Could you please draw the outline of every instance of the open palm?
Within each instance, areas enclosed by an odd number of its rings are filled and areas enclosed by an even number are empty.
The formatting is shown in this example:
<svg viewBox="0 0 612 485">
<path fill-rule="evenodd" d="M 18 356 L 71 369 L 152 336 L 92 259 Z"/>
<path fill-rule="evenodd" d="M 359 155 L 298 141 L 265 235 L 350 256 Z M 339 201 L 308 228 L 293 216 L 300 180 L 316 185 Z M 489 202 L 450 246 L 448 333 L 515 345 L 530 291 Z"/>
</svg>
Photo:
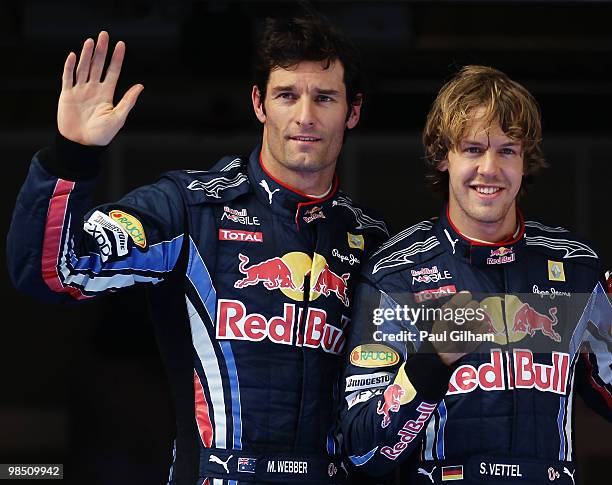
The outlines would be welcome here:
<svg viewBox="0 0 612 485">
<path fill-rule="evenodd" d="M 75 78 L 76 53 L 71 52 L 65 62 L 62 80 L 62 89 L 58 105 L 57 119 L 59 132 L 67 139 L 85 145 L 107 145 L 124 125 L 127 117 L 144 87 L 140 84 L 132 86 L 124 95 L 117 105 L 113 107 L 113 98 L 125 53 L 125 44 L 121 41 L 116 44 L 111 60 L 103 80 L 102 76 L 109 43 L 108 32 L 101 31 L 96 45 L 91 37 L 84 42 L 76 72 L 76 83 Z"/>
</svg>

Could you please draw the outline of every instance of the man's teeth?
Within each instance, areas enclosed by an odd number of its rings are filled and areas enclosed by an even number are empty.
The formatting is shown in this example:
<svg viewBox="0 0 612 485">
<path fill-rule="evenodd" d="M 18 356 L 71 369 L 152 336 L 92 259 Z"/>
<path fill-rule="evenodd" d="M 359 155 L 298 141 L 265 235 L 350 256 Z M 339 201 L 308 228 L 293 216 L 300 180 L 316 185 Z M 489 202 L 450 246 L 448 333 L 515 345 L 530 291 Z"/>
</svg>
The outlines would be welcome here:
<svg viewBox="0 0 612 485">
<path fill-rule="evenodd" d="M 306 137 L 298 136 L 300 137 L 295 137 L 293 138 L 302 141 L 317 141 L 317 138 L 313 137 Z"/>
<path fill-rule="evenodd" d="M 498 191 L 502 189 L 495 187 L 476 187 L 476 190 L 480 193 L 488 195 L 498 192 Z"/>
</svg>

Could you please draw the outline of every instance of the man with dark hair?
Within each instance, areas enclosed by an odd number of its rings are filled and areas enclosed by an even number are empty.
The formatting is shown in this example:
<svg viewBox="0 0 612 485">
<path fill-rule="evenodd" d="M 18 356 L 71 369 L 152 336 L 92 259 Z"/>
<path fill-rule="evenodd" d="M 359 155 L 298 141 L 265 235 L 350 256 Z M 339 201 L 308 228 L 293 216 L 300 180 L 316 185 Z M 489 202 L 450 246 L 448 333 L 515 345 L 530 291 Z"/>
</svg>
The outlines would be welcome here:
<svg viewBox="0 0 612 485">
<path fill-rule="evenodd" d="M 345 475 L 335 434 L 335 401 L 349 307 L 360 263 L 387 233 L 384 223 L 371 217 L 339 190 L 335 168 L 346 130 L 358 125 L 363 87 L 353 46 L 323 19 L 313 14 L 299 19 L 268 21 L 259 50 L 259 78 L 252 90 L 252 106 L 263 127 L 262 144 L 247 158 L 232 156 L 222 158 L 211 170 L 169 171 L 154 184 L 136 189 L 120 200 L 91 209 L 88 202 L 99 167 L 99 154 L 121 128 L 144 86 L 132 86 L 115 107 L 112 101 L 126 46 L 118 41 L 104 78 L 103 69 L 109 43 L 107 32 L 85 41 L 78 63 L 73 52 L 66 59 L 58 111 L 58 135 L 55 145 L 37 152 L 18 199 L 8 238 L 8 258 L 12 280 L 19 289 L 51 302 L 79 301 L 139 284 L 148 286 L 152 314 L 161 336 L 160 349 L 169 373 L 177 415 L 177 435 L 170 484 L 258 482 L 338 483 Z"/>
<path fill-rule="evenodd" d="M 406 482 L 428 484 L 456 480 L 464 484 L 488 483 L 541 484 L 550 482 L 575 485 L 572 403 L 574 391 L 578 391 L 597 412 L 612 420 L 611 330 L 612 313 L 598 256 L 592 248 L 565 229 L 523 220 L 516 201 L 527 179 L 542 167 L 540 109 L 527 89 L 493 68 L 468 65 L 442 87 L 429 113 L 423 136 L 430 182 L 446 195 L 446 206 L 437 220 L 423 221 L 399 233 L 379 248 L 364 269 L 354 298 L 353 317 L 348 342 L 349 363 L 345 374 L 342 422 L 345 449 L 354 465 L 372 474 L 385 474 L 411 455 L 406 471 Z"/>
</svg>

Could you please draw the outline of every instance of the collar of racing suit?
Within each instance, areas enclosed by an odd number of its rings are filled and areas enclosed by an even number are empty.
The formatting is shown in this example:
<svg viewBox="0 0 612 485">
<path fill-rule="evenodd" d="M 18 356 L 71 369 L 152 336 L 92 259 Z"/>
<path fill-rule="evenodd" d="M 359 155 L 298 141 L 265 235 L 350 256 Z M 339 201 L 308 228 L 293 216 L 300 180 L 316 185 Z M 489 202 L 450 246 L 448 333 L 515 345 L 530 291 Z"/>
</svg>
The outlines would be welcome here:
<svg viewBox="0 0 612 485">
<path fill-rule="evenodd" d="M 251 185 L 256 196 L 261 203 L 266 206 L 274 213 L 283 217 L 292 218 L 295 222 L 298 229 L 305 224 L 311 225 L 316 224 L 326 218 L 326 213 L 335 210 L 333 200 L 338 192 L 339 180 L 335 174 L 331 188 L 324 198 L 313 198 L 285 184 L 266 171 L 261 161 L 261 147 L 259 146 L 250 154 L 248 165 L 248 172 Z"/>
<path fill-rule="evenodd" d="M 525 244 L 525 227 L 523 215 L 517 207 L 517 218 L 519 225 L 517 232 L 509 239 L 495 243 L 490 243 L 473 240 L 460 233 L 450 218 L 448 211 L 448 204 L 442 211 L 437 226 L 438 238 L 442 245 L 446 245 L 450 252 L 455 256 L 473 265 L 488 267 L 510 264 L 520 260 Z"/>
</svg>

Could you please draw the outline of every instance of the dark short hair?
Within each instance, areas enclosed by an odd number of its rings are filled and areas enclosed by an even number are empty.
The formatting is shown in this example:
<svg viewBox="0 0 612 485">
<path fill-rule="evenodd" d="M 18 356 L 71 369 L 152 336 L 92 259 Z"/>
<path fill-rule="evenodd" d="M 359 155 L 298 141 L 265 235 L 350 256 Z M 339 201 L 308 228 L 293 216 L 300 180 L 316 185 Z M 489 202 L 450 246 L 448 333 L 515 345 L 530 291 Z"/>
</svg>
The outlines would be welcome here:
<svg viewBox="0 0 612 485">
<path fill-rule="evenodd" d="M 480 107 L 484 107 L 486 120 L 491 123 L 498 121 L 503 132 L 510 138 L 521 142 L 524 162 L 524 177 L 520 194 L 524 193 L 526 187 L 538 171 L 547 166 L 541 147 L 542 136 L 540 108 L 536 100 L 527 89 L 517 82 L 512 80 L 504 72 L 485 66 L 469 65 L 464 67 L 449 81 L 440 90 L 428 114 L 422 138 L 426 156 L 426 177 L 429 187 L 448 196 L 448 172 L 442 172 L 438 170 L 440 163 L 447 159 L 448 152 L 457 148 L 476 109 Z"/>
<path fill-rule="evenodd" d="M 350 105 L 360 104 L 363 98 L 365 81 L 362 71 L 359 53 L 353 44 L 323 16 L 313 11 L 309 11 L 298 16 L 290 18 L 267 18 L 258 45 L 256 56 L 254 80 L 261 94 L 261 100 L 265 99 L 267 85 L 271 71 L 276 68 L 287 68 L 303 61 L 321 61 L 326 69 L 336 61 L 340 61 L 344 69 L 344 83 L 346 88 L 347 102 Z"/>
</svg>

